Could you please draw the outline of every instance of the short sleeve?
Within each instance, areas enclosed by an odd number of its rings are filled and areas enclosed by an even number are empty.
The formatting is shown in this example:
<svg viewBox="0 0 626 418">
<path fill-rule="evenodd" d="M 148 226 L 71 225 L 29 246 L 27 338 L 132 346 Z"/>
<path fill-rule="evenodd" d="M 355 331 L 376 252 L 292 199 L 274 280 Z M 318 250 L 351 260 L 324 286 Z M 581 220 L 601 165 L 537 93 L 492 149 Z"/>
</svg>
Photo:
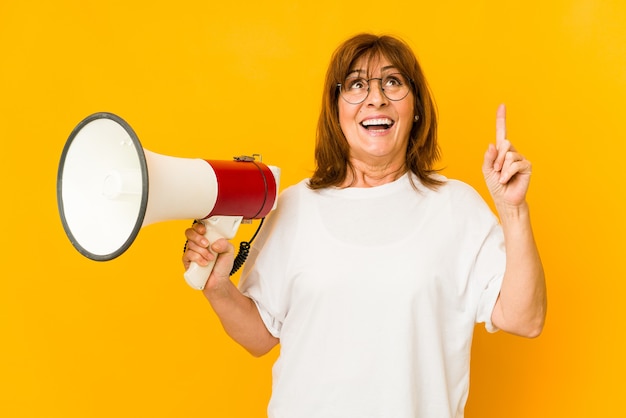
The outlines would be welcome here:
<svg viewBox="0 0 626 418">
<path fill-rule="evenodd" d="M 294 241 L 298 235 L 298 222 L 301 217 L 300 202 L 301 191 L 305 185 L 301 183 L 284 190 L 279 197 L 277 209 L 270 213 L 251 248 L 249 257 L 244 267 L 238 287 L 243 294 L 253 300 L 268 331 L 275 337 L 279 338 L 283 322 L 289 306 L 288 281 L 288 271 L 293 252 L 296 245 Z"/>
<path fill-rule="evenodd" d="M 476 257 L 473 275 L 479 286 L 478 290 L 478 303 L 476 313 L 476 323 L 485 323 L 485 327 L 488 332 L 494 332 L 498 331 L 491 321 L 492 313 L 499 295 L 503 279 L 506 261 L 506 256 L 503 233 L 496 217 L 490 212 L 488 213 L 492 223 Z"/>
</svg>

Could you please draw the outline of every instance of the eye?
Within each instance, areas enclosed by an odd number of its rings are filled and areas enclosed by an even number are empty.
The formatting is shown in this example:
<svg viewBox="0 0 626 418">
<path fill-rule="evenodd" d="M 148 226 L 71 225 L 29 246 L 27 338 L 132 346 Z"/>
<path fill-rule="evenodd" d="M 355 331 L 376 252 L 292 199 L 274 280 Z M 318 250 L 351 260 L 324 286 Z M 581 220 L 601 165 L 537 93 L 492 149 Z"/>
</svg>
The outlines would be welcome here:
<svg viewBox="0 0 626 418">
<path fill-rule="evenodd" d="M 386 76 L 383 81 L 384 86 L 388 88 L 397 88 L 402 86 L 405 84 L 403 76 L 400 74 L 393 74 Z"/>
<path fill-rule="evenodd" d="M 346 90 L 356 90 L 356 91 L 360 90 L 367 89 L 367 82 L 365 79 L 361 78 L 352 77 L 347 79 L 346 80 L 344 84 Z"/>
</svg>

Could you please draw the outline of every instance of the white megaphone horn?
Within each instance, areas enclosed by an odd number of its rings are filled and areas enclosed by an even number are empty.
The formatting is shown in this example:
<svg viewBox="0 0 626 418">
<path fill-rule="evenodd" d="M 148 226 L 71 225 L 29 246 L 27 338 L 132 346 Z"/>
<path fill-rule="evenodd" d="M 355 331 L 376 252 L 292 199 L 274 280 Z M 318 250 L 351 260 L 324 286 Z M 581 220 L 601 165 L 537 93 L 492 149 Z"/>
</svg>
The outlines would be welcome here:
<svg viewBox="0 0 626 418">
<path fill-rule="evenodd" d="M 160 221 L 182 219 L 195 219 L 206 224 L 206 236 L 210 243 L 219 238 L 232 239 L 243 220 L 262 219 L 276 206 L 280 173 L 279 167 L 266 165 L 252 158 L 237 158 L 231 161 L 180 158 L 161 155 L 143 149 L 134 131 L 122 118 L 103 111 L 87 117 L 74 128 L 63 149 L 57 176 L 57 201 L 63 227 L 73 246 L 84 256 L 97 261 L 106 261 L 118 257 L 130 247 L 142 227 Z M 187 284 L 196 289 L 203 289 L 214 264 L 202 266 L 193 263 L 184 274 Z"/>
</svg>

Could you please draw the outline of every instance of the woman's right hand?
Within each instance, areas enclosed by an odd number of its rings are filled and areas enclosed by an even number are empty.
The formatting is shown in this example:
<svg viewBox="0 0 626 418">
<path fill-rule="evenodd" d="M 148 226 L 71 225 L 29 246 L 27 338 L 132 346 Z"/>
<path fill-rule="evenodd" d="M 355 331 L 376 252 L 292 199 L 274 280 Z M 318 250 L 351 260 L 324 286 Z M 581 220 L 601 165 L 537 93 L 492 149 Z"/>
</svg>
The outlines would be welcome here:
<svg viewBox="0 0 626 418">
<path fill-rule="evenodd" d="M 206 284 L 205 289 L 213 287 L 223 280 L 229 280 L 234 260 L 234 247 L 228 240 L 221 238 L 210 244 L 204 235 L 206 232 L 206 227 L 202 222 L 196 222 L 189 228 L 185 230 L 185 235 L 187 239 L 187 244 L 182 259 L 185 270 L 188 270 L 191 263 L 194 262 L 201 266 L 205 266 L 215 259 L 215 264 Z"/>
</svg>

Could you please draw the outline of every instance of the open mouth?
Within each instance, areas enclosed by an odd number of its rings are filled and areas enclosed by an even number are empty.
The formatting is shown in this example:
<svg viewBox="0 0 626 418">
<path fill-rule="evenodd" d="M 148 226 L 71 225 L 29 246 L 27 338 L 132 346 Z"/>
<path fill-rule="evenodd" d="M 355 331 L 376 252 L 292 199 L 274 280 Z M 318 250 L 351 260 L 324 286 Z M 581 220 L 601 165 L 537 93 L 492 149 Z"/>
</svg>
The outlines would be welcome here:
<svg viewBox="0 0 626 418">
<path fill-rule="evenodd" d="M 370 119 L 362 121 L 361 124 L 365 129 L 372 130 L 386 130 L 392 127 L 396 123 L 392 120 L 387 118 L 377 118 L 375 119 Z"/>
</svg>

